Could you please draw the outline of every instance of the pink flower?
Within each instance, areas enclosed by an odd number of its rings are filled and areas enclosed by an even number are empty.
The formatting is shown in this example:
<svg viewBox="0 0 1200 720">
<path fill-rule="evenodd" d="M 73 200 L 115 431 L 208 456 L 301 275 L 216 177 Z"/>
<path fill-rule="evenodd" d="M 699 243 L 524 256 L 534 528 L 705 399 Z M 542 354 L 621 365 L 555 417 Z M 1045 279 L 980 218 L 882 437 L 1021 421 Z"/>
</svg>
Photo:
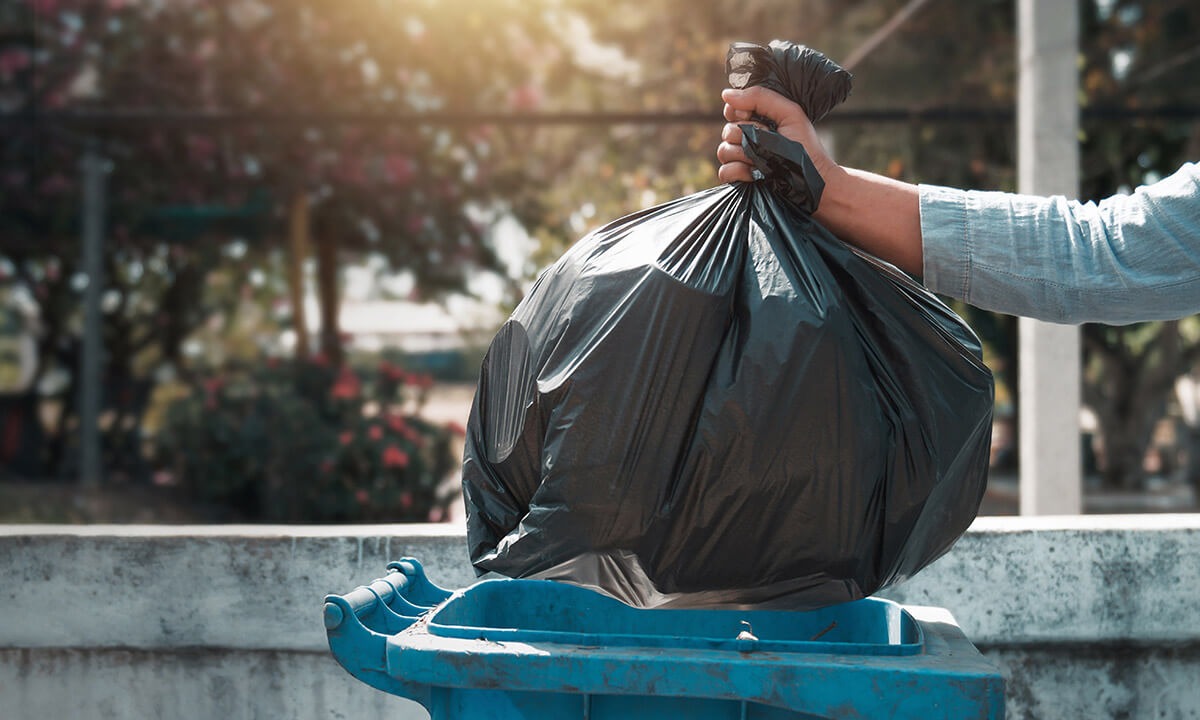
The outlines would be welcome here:
<svg viewBox="0 0 1200 720">
<path fill-rule="evenodd" d="M 383 428 L 378 425 L 373 425 L 368 429 L 368 434 L 371 440 L 377 441 L 383 438 Z"/>
<path fill-rule="evenodd" d="M 355 498 L 359 503 L 364 505 L 368 503 L 370 499 L 368 491 L 365 489 L 359 488 L 355 493 Z"/>
<path fill-rule="evenodd" d="M 433 375 L 426 373 L 409 373 L 405 379 L 406 384 L 422 389 L 428 389 L 432 387 L 434 383 Z"/>
<path fill-rule="evenodd" d="M 23 49 L 11 50 L 0 53 L 0 76 L 6 78 L 11 78 L 15 72 L 23 69 L 28 66 L 30 61 L 29 54 Z"/>
<path fill-rule="evenodd" d="M 214 157 L 217 151 L 217 144 L 211 137 L 198 135 L 192 135 L 187 137 L 186 142 L 190 159 L 194 162 L 201 163 L 206 163 Z"/>
<path fill-rule="evenodd" d="M 413 498 L 411 492 L 405 491 L 399 495 L 399 503 L 402 509 L 406 510 L 412 507 L 413 503 Z"/>
<path fill-rule="evenodd" d="M 65 192 L 71 187 L 71 183 L 65 176 L 60 173 L 55 173 L 43 180 L 39 187 L 39 191 L 43 194 L 52 196 L 61 194 Z"/>
<path fill-rule="evenodd" d="M 405 187 L 411 183 L 415 175 L 415 170 L 414 165 L 408 157 L 403 155 L 394 154 L 388 156 L 385 160 L 385 164 L 391 179 L 393 183 L 401 187 Z"/>
<path fill-rule="evenodd" d="M 360 382 L 357 376 L 348 368 L 343 368 L 338 377 L 330 392 L 331 396 L 336 399 L 352 399 L 358 396 L 361 388 Z"/>
<path fill-rule="evenodd" d="M 530 111 L 535 109 L 541 104 L 542 98 L 540 89 L 532 84 L 524 84 L 512 90 L 509 94 L 509 104 L 512 109 L 518 111 Z"/>
<path fill-rule="evenodd" d="M 205 410 L 215 410 L 218 405 L 218 394 L 224 384 L 223 378 L 208 378 L 203 381 L 203 387 L 205 395 Z"/>
<path fill-rule="evenodd" d="M 399 431 L 405 439 L 419 446 L 422 444 L 424 439 L 416 429 L 409 425 L 406 425 Z"/>
<path fill-rule="evenodd" d="M 384 451 L 382 455 L 382 464 L 386 467 L 396 467 L 403 468 L 408 466 L 410 461 L 408 454 L 398 448 L 394 445 L 389 445 Z"/>
<path fill-rule="evenodd" d="M 407 377 L 407 373 L 403 368 L 388 361 L 383 361 L 380 365 L 379 372 L 388 380 L 399 382 L 404 382 Z"/>
<path fill-rule="evenodd" d="M 344 446 L 348 445 L 352 442 L 353 438 L 353 434 L 348 431 L 344 431 L 339 436 L 339 440 L 340 444 Z"/>
</svg>

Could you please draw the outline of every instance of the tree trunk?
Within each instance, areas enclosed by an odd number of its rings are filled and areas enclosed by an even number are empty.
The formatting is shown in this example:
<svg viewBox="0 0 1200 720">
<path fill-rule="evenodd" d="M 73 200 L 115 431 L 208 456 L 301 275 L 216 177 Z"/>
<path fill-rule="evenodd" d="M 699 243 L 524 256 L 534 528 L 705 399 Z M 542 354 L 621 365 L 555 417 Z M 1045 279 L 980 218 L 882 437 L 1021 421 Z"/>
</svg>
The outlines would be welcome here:
<svg viewBox="0 0 1200 720">
<path fill-rule="evenodd" d="M 1145 477 L 1143 463 L 1156 423 L 1162 416 L 1176 379 L 1187 371 L 1196 358 L 1198 346 L 1183 347 L 1177 321 L 1162 322 L 1155 336 L 1140 343 L 1130 342 L 1134 328 L 1108 329 L 1090 327 L 1085 329 L 1085 341 L 1096 365 L 1092 380 L 1084 385 L 1085 401 L 1097 415 L 1104 450 L 1105 464 L 1102 476 L 1104 486 L 1111 489 L 1140 490 Z"/>
<path fill-rule="evenodd" d="M 1106 463 L 1102 477 L 1105 488 L 1132 491 L 1141 490 L 1145 478 L 1144 459 L 1154 423 L 1143 418 L 1109 418 L 1100 421 L 1100 429 L 1103 435 Z"/>
<path fill-rule="evenodd" d="M 295 356 L 298 360 L 306 357 L 311 351 L 304 300 L 305 291 L 304 274 L 304 265 L 309 253 L 310 223 L 309 200 L 306 192 L 297 192 L 292 199 L 289 220 L 289 251 L 286 257 L 288 276 L 289 295 L 292 311 L 292 323 L 296 338 Z"/>
<path fill-rule="evenodd" d="M 340 297 L 338 278 L 337 247 L 336 242 L 325 233 L 318 233 L 315 244 L 317 267 L 317 288 L 321 325 L 320 346 L 322 354 L 335 366 L 340 366 L 344 359 L 339 323 Z"/>
</svg>

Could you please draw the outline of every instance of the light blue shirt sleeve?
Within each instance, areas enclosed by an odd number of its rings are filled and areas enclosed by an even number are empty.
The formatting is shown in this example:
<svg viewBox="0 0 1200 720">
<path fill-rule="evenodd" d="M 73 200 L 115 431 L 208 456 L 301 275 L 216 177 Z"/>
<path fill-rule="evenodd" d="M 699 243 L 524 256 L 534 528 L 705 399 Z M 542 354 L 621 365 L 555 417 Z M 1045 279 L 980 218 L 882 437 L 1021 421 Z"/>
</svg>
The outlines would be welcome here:
<svg viewBox="0 0 1200 720">
<path fill-rule="evenodd" d="M 919 187 L 925 285 L 935 292 L 957 298 L 980 308 L 1067 324 L 1090 322 L 1121 324 L 1146 320 L 1173 319 L 1200 312 L 1200 167 L 1191 162 L 1172 175 L 1127 195 L 1116 195 L 1097 203 L 1081 203 L 1058 196 L 1046 198 L 997 192 L 965 191 L 929 185 Z"/>
</svg>

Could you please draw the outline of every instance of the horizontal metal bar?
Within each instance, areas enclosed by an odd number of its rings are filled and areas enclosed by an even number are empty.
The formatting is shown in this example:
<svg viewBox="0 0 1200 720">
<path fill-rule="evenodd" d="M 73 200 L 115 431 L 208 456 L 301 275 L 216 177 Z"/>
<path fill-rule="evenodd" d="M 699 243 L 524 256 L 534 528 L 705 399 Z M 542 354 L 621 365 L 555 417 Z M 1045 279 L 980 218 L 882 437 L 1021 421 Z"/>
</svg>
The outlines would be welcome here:
<svg viewBox="0 0 1200 720">
<path fill-rule="evenodd" d="M 253 111 L 174 110 L 160 109 L 114 110 L 100 109 L 38 112 L 20 111 L 0 114 L 0 125 L 24 124 L 95 129 L 141 128 L 146 126 L 199 127 L 254 124 L 305 126 L 353 125 L 445 125 L 452 126 L 475 125 L 532 126 L 564 125 L 591 126 L 622 125 L 715 124 L 721 122 L 720 109 L 708 111 L 696 110 L 657 113 L 635 112 L 439 113 L 312 112 L 296 113 Z M 949 107 L 883 108 L 835 111 L 825 122 L 832 124 L 863 123 L 1012 123 L 1016 115 L 1012 108 Z M 1080 109 L 1081 120 L 1200 120 L 1200 105 L 1163 105 L 1151 107 L 1096 106 Z"/>
</svg>

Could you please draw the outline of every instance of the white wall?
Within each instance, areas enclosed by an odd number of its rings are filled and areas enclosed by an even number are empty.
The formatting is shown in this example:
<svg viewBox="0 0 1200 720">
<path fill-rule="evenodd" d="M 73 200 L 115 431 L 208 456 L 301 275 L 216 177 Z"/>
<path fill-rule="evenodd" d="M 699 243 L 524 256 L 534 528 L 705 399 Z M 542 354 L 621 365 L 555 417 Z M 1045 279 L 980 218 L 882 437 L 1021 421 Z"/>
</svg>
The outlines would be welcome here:
<svg viewBox="0 0 1200 720">
<path fill-rule="evenodd" d="M 422 718 L 420 706 L 377 692 L 345 674 L 328 653 L 321 617 L 323 595 L 345 592 L 384 573 L 386 562 L 406 555 L 420 558 L 434 581 L 452 589 L 472 582 L 462 531 L 452 526 L 396 526 L 286 527 L 0 526 L 0 718 L 18 720 L 52 717 L 109 718 Z M 913 580 L 886 593 L 902 602 L 949 607 L 969 637 L 1006 670 L 1010 718 L 1200 718 L 1200 516 L 1144 516 L 980 519 L 952 551 Z"/>
</svg>

